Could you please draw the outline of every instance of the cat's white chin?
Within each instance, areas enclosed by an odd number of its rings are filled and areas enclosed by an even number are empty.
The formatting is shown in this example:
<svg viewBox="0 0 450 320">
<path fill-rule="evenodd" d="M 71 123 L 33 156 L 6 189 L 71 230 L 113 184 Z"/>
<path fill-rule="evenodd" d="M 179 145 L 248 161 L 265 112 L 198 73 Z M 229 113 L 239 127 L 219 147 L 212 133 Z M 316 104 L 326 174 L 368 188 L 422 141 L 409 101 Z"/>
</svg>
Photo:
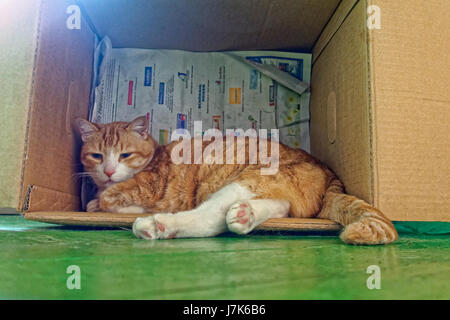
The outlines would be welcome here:
<svg viewBox="0 0 450 320">
<path fill-rule="evenodd" d="M 113 185 L 122 181 L 126 181 L 124 179 L 118 180 L 114 179 L 109 179 L 105 181 L 96 182 L 96 183 L 99 188 L 103 190 Z"/>
<path fill-rule="evenodd" d="M 111 186 L 117 182 L 115 182 L 110 180 L 104 183 L 104 188 L 107 188 Z"/>
<path fill-rule="evenodd" d="M 108 180 L 102 183 L 102 188 L 105 189 L 119 182 L 122 182 L 120 181 L 115 181 L 111 179 Z"/>
</svg>

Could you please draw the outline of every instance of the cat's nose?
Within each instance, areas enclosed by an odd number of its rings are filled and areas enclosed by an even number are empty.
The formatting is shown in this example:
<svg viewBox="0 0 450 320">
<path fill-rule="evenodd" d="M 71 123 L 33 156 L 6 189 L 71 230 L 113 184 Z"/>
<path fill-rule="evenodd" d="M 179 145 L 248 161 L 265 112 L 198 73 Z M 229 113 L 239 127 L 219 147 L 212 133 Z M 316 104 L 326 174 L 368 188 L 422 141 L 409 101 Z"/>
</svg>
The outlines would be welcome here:
<svg viewBox="0 0 450 320">
<path fill-rule="evenodd" d="M 108 177 L 111 177 L 115 172 L 115 170 L 113 169 L 107 168 L 109 169 L 105 169 L 104 172 Z"/>
</svg>

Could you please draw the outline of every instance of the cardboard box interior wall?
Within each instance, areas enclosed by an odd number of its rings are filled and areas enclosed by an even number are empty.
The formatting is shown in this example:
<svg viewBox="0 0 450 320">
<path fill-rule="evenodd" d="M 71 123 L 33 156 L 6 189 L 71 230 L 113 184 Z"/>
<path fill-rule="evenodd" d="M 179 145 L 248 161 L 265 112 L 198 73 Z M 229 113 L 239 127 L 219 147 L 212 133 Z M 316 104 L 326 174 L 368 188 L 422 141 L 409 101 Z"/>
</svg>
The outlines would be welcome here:
<svg viewBox="0 0 450 320">
<path fill-rule="evenodd" d="M 311 152 L 330 166 L 344 182 L 348 191 L 376 205 L 393 220 L 426 221 L 450 221 L 450 89 L 450 43 L 448 39 L 450 27 L 450 1 L 444 0 L 420 1 L 360 0 L 237 1 L 207 1 L 197 0 L 168 2 L 160 0 L 113 1 L 24 0 L 4 1 L 0 5 L 1 50 L 0 57 L 2 91 L 0 95 L 1 128 L 0 132 L 2 168 L 0 172 L 0 208 L 4 211 L 79 210 L 80 186 L 74 173 L 81 169 L 78 161 L 80 142 L 72 126 L 72 120 L 77 116 L 87 117 L 90 95 L 95 37 L 108 35 L 115 46 L 203 51 L 280 49 L 312 52 L 314 60 L 311 89 Z M 67 9 L 73 3 L 82 8 L 81 29 L 70 30 L 66 27 Z M 371 4 L 380 8 L 381 29 L 367 28 L 368 8 Z"/>
</svg>

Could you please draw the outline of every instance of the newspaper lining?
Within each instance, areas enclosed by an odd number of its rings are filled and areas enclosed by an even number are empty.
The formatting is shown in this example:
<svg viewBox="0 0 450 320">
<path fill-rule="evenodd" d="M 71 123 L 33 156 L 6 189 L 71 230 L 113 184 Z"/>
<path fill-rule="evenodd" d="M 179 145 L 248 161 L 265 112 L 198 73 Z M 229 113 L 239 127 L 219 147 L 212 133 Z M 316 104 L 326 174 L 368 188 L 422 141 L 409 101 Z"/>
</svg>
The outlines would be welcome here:
<svg viewBox="0 0 450 320">
<path fill-rule="evenodd" d="M 169 143 L 172 132 L 177 129 L 188 129 L 192 135 L 203 134 L 205 130 L 212 128 L 218 129 L 225 135 L 227 129 L 269 129 L 280 129 L 280 142 L 295 148 L 301 148 L 309 152 L 309 105 L 310 93 L 305 91 L 310 80 L 311 66 L 311 54 L 265 51 L 251 51 L 202 53 L 173 50 L 135 49 L 120 49 L 112 48 L 109 39 L 105 38 L 106 44 L 100 68 L 98 83 L 95 89 L 95 101 L 89 119 L 100 124 L 115 121 L 130 121 L 141 115 L 147 115 L 150 121 L 150 134 L 161 144 Z M 272 67 L 285 72 L 293 83 L 298 82 L 298 88 L 305 92 L 301 95 L 289 89 L 255 67 L 251 64 Z M 193 121 L 202 121 L 202 132 L 193 132 Z M 250 63 L 241 62 L 235 57 L 240 57 Z"/>
</svg>

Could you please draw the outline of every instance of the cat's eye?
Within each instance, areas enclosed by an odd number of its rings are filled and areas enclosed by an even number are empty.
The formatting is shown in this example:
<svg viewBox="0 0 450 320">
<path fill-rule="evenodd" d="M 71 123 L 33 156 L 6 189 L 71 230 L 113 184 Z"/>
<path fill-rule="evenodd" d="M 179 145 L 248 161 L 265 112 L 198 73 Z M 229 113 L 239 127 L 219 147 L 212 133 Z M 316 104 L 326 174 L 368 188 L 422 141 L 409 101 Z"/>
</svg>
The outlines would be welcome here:
<svg viewBox="0 0 450 320">
<path fill-rule="evenodd" d="M 95 159 L 102 160 L 103 157 L 102 154 L 96 153 L 92 153 L 91 156 Z"/>
<path fill-rule="evenodd" d="M 132 153 L 123 153 L 120 155 L 120 159 L 125 159 L 131 156 Z"/>
</svg>

